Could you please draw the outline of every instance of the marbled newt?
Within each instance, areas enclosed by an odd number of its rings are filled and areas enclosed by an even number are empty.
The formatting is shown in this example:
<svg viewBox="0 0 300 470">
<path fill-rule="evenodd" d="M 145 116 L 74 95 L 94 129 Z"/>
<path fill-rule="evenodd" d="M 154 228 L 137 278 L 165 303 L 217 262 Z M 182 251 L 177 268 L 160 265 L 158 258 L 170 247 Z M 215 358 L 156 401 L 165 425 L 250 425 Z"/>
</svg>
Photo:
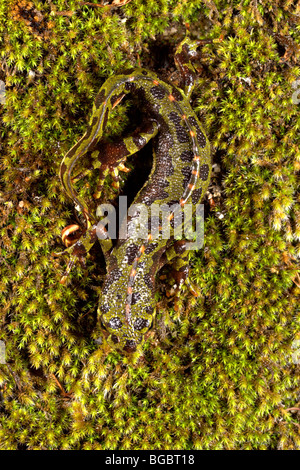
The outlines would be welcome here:
<svg viewBox="0 0 300 470">
<path fill-rule="evenodd" d="M 181 87 L 163 81 L 153 72 L 142 68 L 138 68 L 110 78 L 105 81 L 95 99 L 91 118 L 86 133 L 65 155 L 60 165 L 60 178 L 65 191 L 79 207 L 86 219 L 86 226 L 83 234 L 67 251 L 71 256 L 63 281 L 76 260 L 85 256 L 97 238 L 96 233 L 97 217 L 92 212 L 85 201 L 77 195 L 71 176 L 73 170 L 78 161 L 89 153 L 90 157 L 89 168 L 100 168 L 98 198 L 105 178 L 110 172 L 116 177 L 119 170 L 125 170 L 124 163 L 129 155 L 133 154 L 143 147 L 152 139 L 153 153 L 153 165 L 148 179 L 136 196 L 133 202 L 149 206 L 153 203 L 184 206 L 188 203 L 195 205 L 201 201 L 209 185 L 211 170 L 210 145 L 203 129 L 190 104 L 190 97 L 198 75 L 192 62 L 199 56 L 197 49 L 199 45 L 210 41 L 195 41 L 185 38 L 176 50 L 174 59 L 181 78 Z M 174 277 L 180 286 L 187 278 L 188 270 L 187 253 L 185 249 L 185 240 L 153 238 L 150 232 L 147 239 L 133 240 L 129 236 L 122 240 L 118 239 L 114 245 L 103 228 L 102 237 L 99 241 L 106 259 L 107 273 L 99 304 L 98 314 L 109 343 L 126 352 L 135 351 L 152 325 L 155 312 L 154 290 L 156 273 L 164 264 L 172 262 L 175 273 Z M 143 111 L 143 121 L 140 127 L 131 135 L 112 143 L 104 143 L 101 139 L 111 110 L 129 93 L 136 95 Z"/>
</svg>

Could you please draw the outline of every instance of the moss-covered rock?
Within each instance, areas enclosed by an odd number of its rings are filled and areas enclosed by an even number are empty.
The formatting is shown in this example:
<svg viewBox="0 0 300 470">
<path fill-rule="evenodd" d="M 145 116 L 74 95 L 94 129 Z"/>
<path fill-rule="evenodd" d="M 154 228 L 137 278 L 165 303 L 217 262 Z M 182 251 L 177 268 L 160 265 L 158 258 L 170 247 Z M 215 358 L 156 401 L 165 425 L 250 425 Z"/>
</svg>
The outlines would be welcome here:
<svg viewBox="0 0 300 470">
<path fill-rule="evenodd" d="M 2 0 L 0 7 L 0 95 L 1 205 L 0 339 L 5 346 L 5 364 L 0 364 L 0 448 L 8 449 L 299 449 L 299 362 L 293 348 L 299 335 L 299 302 L 300 208 L 299 181 L 300 159 L 300 116 L 297 90 L 300 86 L 299 5 L 291 0 L 258 2 L 243 1 L 132 0 L 122 6 L 93 6 L 76 1 Z M 85 268 L 78 266 L 72 272 L 66 286 L 59 283 L 65 262 L 51 254 L 61 250 L 60 230 L 79 216 L 62 190 L 58 176 L 58 168 L 64 154 L 84 132 L 95 95 L 106 77 L 129 67 L 141 65 L 163 74 L 174 72 L 172 53 L 188 29 L 195 38 L 224 38 L 221 42 L 203 46 L 199 86 L 193 96 L 193 106 L 205 126 L 210 137 L 216 171 L 206 201 L 205 248 L 193 255 L 191 279 L 202 293 L 196 301 L 184 290 L 177 311 L 163 293 L 158 294 L 158 319 L 155 331 L 145 346 L 143 355 L 123 356 L 94 341 L 99 333 L 96 312 L 105 268 L 96 248 Z M 107 130 L 108 136 L 120 133 L 129 122 L 127 105 L 117 107 Z M 79 190 L 88 194 L 91 181 L 87 179 Z"/>
</svg>

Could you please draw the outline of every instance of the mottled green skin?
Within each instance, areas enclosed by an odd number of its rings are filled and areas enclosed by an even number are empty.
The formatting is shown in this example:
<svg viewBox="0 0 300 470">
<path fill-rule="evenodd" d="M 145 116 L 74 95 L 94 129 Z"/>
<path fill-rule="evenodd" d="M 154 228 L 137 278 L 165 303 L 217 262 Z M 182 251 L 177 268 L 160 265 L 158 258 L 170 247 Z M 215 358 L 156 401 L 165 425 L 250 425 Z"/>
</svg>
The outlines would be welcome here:
<svg viewBox="0 0 300 470">
<path fill-rule="evenodd" d="M 94 242 L 95 225 L 96 221 L 85 201 L 79 200 L 71 181 L 71 171 L 81 157 L 92 150 L 91 167 L 100 169 L 103 180 L 109 171 L 116 169 L 121 162 L 125 161 L 127 156 L 136 152 L 151 139 L 153 143 L 153 166 L 149 178 L 134 200 L 134 204 L 140 203 L 149 207 L 152 203 L 172 205 L 179 202 L 182 207 L 187 203 L 199 204 L 206 191 L 210 180 L 211 165 L 209 143 L 201 126 L 189 103 L 189 99 L 195 80 L 195 72 L 190 61 L 195 55 L 197 44 L 187 39 L 176 49 L 175 62 L 181 74 L 184 87 L 187 95 L 178 88 L 162 81 L 154 73 L 144 69 L 135 69 L 129 73 L 109 78 L 102 86 L 96 98 L 88 130 L 78 143 L 69 151 L 62 161 L 60 175 L 65 191 L 83 211 L 87 222 L 86 234 L 70 249 L 73 259 L 87 252 Z M 166 239 L 133 240 L 129 238 L 118 241 L 113 248 L 110 240 L 99 240 L 106 257 L 107 273 L 99 306 L 99 315 L 108 337 L 108 341 L 127 352 L 135 351 L 152 324 L 155 311 L 154 293 L 155 275 L 161 266 L 177 256 L 184 258 L 184 243 Z M 127 93 L 134 93 L 138 98 L 145 117 L 142 126 L 133 136 L 122 139 L 114 144 L 101 144 L 100 140 L 109 114 L 114 105 Z M 187 276 L 186 259 L 183 264 L 177 263 L 182 272 L 180 282 Z M 128 219 L 129 224 L 134 222 L 134 216 Z"/>
</svg>

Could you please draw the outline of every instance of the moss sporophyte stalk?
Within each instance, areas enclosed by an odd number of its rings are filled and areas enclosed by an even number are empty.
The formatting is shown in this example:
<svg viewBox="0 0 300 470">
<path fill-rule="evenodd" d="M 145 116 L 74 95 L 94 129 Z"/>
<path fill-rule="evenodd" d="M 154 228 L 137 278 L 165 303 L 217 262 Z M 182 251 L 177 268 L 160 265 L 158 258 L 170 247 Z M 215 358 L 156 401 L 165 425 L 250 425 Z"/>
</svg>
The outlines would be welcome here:
<svg viewBox="0 0 300 470">
<path fill-rule="evenodd" d="M 259 2 L 160 0 L 97 3 L 72 1 L 8 0 L 0 4 L 0 146 L 1 160 L 0 211 L 1 251 L 0 274 L 0 449 L 160 450 L 235 449 L 299 449 L 299 366 L 297 355 L 299 336 L 299 256 L 300 252 L 299 143 L 299 5 L 288 0 Z M 149 207 L 156 199 L 187 205 L 204 204 L 204 246 L 184 252 L 184 246 L 169 247 L 167 239 L 152 240 L 118 246 L 119 225 L 113 242 L 114 258 L 110 239 L 95 242 L 87 254 L 93 226 L 101 228 L 98 208 L 110 203 L 115 209 L 118 223 L 119 197 L 127 196 L 129 209 L 138 197 L 149 196 Z M 176 69 L 174 61 L 185 38 L 202 42 L 193 60 Z M 71 256 L 53 256 L 63 248 L 61 230 L 69 254 L 82 241 L 82 255 L 61 285 Z M 87 151 L 76 146 L 74 155 L 67 152 L 77 143 L 90 144 L 95 132 L 99 138 Z M 164 267 L 159 247 L 167 248 L 171 249 Z M 67 168 L 63 176 L 64 190 L 59 174 L 64 156 Z M 106 309 L 111 298 L 119 305 L 115 312 Z M 187 268 L 194 295 L 183 280 Z M 192 94 L 184 77 L 194 77 Z M 78 150 L 84 152 L 71 169 L 71 163 Z M 149 311 L 135 310 L 142 300 Z M 133 328 L 126 340 L 126 320 Z M 162 211 L 154 222 L 160 226 Z M 199 201 L 191 200 L 197 189 Z M 148 184 L 157 180 L 152 192 Z M 161 172 L 150 173 L 153 166 Z"/>
</svg>

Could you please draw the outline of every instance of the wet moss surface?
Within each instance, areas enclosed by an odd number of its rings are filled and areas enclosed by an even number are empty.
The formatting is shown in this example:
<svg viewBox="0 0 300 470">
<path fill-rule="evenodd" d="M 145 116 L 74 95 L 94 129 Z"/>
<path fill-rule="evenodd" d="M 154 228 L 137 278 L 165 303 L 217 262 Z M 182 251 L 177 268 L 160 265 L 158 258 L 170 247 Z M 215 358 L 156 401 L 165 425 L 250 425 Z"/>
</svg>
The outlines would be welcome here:
<svg viewBox="0 0 300 470">
<path fill-rule="evenodd" d="M 4 0 L 0 6 L 0 90 L 1 211 L 0 336 L 2 347 L 0 370 L 0 448 L 7 449 L 299 449 L 299 313 L 300 197 L 299 192 L 300 90 L 299 5 L 292 1 L 228 1 L 133 0 L 121 6 L 94 6 L 75 1 Z M 176 310 L 162 280 L 158 285 L 156 325 L 141 354 L 123 355 L 96 341 L 100 334 L 96 314 L 105 268 L 99 245 L 95 247 L 85 266 L 74 267 L 65 286 L 59 283 L 67 261 L 52 254 L 63 249 L 60 237 L 62 227 L 82 220 L 62 190 L 57 172 L 63 155 L 85 131 L 95 95 L 106 78 L 129 67 L 144 66 L 164 76 L 175 74 L 173 51 L 187 32 L 196 39 L 223 38 L 219 43 L 204 45 L 199 65 L 199 82 L 191 101 L 210 138 L 215 172 L 205 200 L 205 248 L 191 255 L 191 280 L 201 292 L 197 300 L 184 288 Z M 110 140 L 132 126 L 136 118 L 129 101 L 116 107 L 106 129 Z M 78 190 L 89 198 L 94 176 L 86 177 Z M 107 182 L 103 196 L 112 201 L 116 194 Z M 139 154 L 129 165 L 138 169 Z"/>
</svg>

